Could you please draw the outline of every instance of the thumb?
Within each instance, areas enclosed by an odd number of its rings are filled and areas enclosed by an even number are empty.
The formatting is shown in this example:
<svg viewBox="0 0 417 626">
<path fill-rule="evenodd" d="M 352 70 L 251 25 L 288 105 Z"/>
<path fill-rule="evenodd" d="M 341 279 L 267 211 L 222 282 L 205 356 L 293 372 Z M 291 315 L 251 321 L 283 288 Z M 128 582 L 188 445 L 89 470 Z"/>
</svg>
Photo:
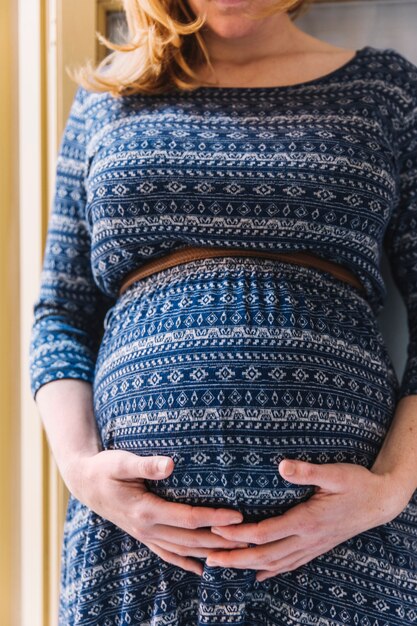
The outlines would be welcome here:
<svg viewBox="0 0 417 626">
<path fill-rule="evenodd" d="M 334 464 L 318 464 L 301 461 L 284 459 L 279 463 L 278 470 L 282 477 L 292 483 L 304 485 L 312 485 L 321 487 L 332 490 L 340 486 L 340 475 L 338 470 Z"/>
<path fill-rule="evenodd" d="M 172 472 L 174 466 L 174 462 L 172 458 L 167 456 L 141 456 L 131 452 L 123 451 L 123 456 L 119 460 L 119 464 L 117 467 L 117 473 L 120 478 L 138 478 L 158 480 L 167 476 Z"/>
<path fill-rule="evenodd" d="M 172 472 L 174 465 L 173 459 L 171 457 L 163 456 L 151 456 L 145 457 L 137 456 L 139 475 L 140 477 L 144 478 L 157 480 L 167 476 Z"/>
</svg>

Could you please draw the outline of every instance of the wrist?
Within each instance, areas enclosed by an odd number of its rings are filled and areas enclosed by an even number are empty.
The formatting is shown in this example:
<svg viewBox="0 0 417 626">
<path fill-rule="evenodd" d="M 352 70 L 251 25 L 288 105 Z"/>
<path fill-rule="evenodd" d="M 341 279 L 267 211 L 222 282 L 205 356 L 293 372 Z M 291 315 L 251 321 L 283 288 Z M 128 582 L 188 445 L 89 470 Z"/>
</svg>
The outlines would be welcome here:
<svg viewBox="0 0 417 626">
<path fill-rule="evenodd" d="M 87 479 L 85 462 L 92 457 L 99 453 L 102 449 L 101 447 L 97 446 L 87 450 L 78 452 L 68 456 L 61 464 L 59 468 L 61 476 L 67 488 L 77 499 L 81 493 L 83 484 Z"/>
<path fill-rule="evenodd" d="M 380 488 L 378 496 L 380 501 L 380 508 L 382 519 L 382 523 L 386 523 L 392 520 L 400 514 L 405 508 L 409 502 L 413 494 L 414 490 L 399 472 L 386 470 L 376 463 L 370 470 L 373 474 L 379 478 L 380 482 Z"/>
</svg>

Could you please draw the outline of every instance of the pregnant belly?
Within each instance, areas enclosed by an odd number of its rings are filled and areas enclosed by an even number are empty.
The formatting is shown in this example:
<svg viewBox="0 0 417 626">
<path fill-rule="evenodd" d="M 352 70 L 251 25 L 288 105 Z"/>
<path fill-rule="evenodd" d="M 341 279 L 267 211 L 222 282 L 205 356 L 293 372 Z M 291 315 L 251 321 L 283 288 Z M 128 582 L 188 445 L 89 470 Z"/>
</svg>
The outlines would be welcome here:
<svg viewBox="0 0 417 626">
<path fill-rule="evenodd" d="M 277 467 L 281 459 L 290 458 L 319 463 L 344 462 L 372 466 L 393 415 L 399 383 L 371 309 L 354 288 L 319 270 L 264 259 L 225 257 L 192 262 L 160 272 L 131 286 L 110 311 L 96 365 L 94 385 L 94 410 L 104 447 L 149 455 L 171 456 L 176 464 L 171 475 L 163 480 L 146 482 L 149 489 L 167 500 L 204 506 L 220 506 L 240 510 L 248 522 L 280 514 L 311 495 L 314 487 L 293 485 L 281 479 Z"/>
</svg>

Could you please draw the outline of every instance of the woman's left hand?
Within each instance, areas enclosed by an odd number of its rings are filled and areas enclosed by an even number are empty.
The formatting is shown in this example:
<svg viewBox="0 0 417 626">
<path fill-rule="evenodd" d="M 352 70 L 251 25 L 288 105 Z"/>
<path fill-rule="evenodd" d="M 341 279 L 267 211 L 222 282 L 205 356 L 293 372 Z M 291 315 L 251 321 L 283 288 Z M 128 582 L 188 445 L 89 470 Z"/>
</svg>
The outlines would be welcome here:
<svg viewBox="0 0 417 626">
<path fill-rule="evenodd" d="M 306 501 L 295 506 L 280 516 L 266 519 L 258 523 L 243 523 L 210 529 L 225 538 L 255 544 L 255 547 L 210 552 L 206 561 L 208 566 L 215 566 L 257 570 L 256 580 L 261 581 L 281 573 L 293 570 L 358 534 L 376 526 L 389 522 L 402 512 L 409 500 L 390 474 L 379 474 L 361 466 L 347 463 L 321 464 L 284 460 L 279 465 L 279 472 L 284 479 L 292 483 L 316 486 L 315 493 Z"/>
</svg>

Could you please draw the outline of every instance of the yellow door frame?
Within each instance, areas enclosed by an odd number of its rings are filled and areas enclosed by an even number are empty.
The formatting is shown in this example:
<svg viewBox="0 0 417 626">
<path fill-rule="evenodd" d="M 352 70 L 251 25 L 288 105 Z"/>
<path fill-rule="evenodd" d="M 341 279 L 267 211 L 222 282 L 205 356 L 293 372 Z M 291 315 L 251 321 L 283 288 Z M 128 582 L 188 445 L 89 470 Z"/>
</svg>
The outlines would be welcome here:
<svg viewBox="0 0 417 626">
<path fill-rule="evenodd" d="M 68 494 L 51 453 L 36 405 L 31 397 L 28 364 L 28 353 L 33 314 L 33 304 L 37 296 L 48 223 L 49 212 L 52 206 L 57 151 L 63 129 L 77 85 L 69 77 L 64 68 L 96 57 L 97 48 L 95 34 L 98 16 L 98 0 L 18 0 L 19 116 L 19 166 L 20 224 L 18 237 L 20 245 L 20 384 L 20 525 L 20 551 L 18 588 L 20 613 L 16 626 L 57 626 L 59 589 L 60 559 L 63 526 Z M 0 382 L 6 387 L 10 381 L 6 377 Z M 2 584 L 2 592 L 7 592 L 7 586 Z M 5 624 L 13 624 L 10 620 L 1 621 Z"/>
<path fill-rule="evenodd" d="M 17 529 L 19 525 L 19 480 L 20 466 L 19 443 L 19 366 L 19 224 L 17 171 L 18 165 L 18 153 L 17 146 L 18 136 L 16 108 L 18 95 L 17 86 L 17 59 L 14 53 L 17 37 L 17 17 L 16 4 L 11 0 L 0 0 L 0 81 L 1 87 L 0 114 L 0 276 L 2 291 L 2 305 L 0 309 L 0 393 L 2 412 L 0 422 L 0 624 L 15 626 L 20 626 L 19 604 L 19 560 L 20 544 Z"/>
</svg>

